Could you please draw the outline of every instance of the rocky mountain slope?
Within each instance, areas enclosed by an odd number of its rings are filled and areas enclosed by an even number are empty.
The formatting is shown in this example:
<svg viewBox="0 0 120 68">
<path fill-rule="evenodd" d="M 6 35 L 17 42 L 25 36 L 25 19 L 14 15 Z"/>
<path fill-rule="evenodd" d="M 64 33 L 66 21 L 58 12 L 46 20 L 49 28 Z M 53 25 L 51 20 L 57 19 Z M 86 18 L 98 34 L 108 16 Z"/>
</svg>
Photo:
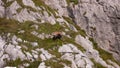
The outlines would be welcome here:
<svg viewBox="0 0 120 68">
<path fill-rule="evenodd" d="M 118 0 L 0 0 L 0 68 L 3 68 L 9 66 L 9 67 L 26 68 L 120 68 L 120 34 L 119 26 L 120 16 L 120 4 L 119 6 L 120 1 Z M 52 36 L 53 38 L 52 33 L 57 31 L 61 32 L 62 36 L 61 40 L 58 39 L 53 41 Z"/>
</svg>

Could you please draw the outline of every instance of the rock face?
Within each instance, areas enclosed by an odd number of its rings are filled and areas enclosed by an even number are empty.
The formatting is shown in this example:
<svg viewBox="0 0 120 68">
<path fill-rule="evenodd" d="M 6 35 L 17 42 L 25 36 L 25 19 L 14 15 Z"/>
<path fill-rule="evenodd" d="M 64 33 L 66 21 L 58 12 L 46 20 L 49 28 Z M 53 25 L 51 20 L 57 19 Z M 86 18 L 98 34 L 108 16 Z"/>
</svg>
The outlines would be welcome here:
<svg viewBox="0 0 120 68">
<path fill-rule="evenodd" d="M 83 0 L 85 1 L 81 0 L 83 1 L 79 1 L 79 4 L 73 7 L 72 6 L 72 11 L 75 18 L 76 23 L 84 29 L 85 29 L 88 34 L 89 35 L 95 39 L 99 44 L 99 46 L 110 51 L 114 52 L 114 55 L 115 57 L 117 52 L 117 57 L 115 58 L 120 61 L 120 58 L 117 58 L 118 57 L 120 57 L 120 39 L 119 32 L 120 34 L 119 27 L 120 29 L 119 24 L 119 20 L 120 12 L 119 14 L 120 5 L 117 3 L 120 3 L 120 1 L 118 0 L 112 1 L 114 0 L 105 0 L 107 1 L 101 0 Z"/>
<path fill-rule="evenodd" d="M 120 60 L 120 23 L 119 25 L 120 19 L 120 4 L 119 6 L 120 1 L 118 0 L 0 0 L 0 68 L 6 67 L 8 66 L 20 68 L 32 67 L 33 68 L 60 68 L 58 67 L 65 68 L 104 68 L 102 67 L 111 68 L 120 68 L 119 64 Z M 57 31 L 62 33 L 62 39 L 52 40 L 52 33 Z"/>
<path fill-rule="evenodd" d="M 107 1 L 101 0 L 78 0 L 78 5 L 74 5 L 70 4 L 71 5 L 66 7 L 65 5 L 66 5 L 65 3 L 64 6 L 65 7 L 67 8 L 62 8 L 61 11 L 64 10 L 62 13 L 66 13 L 63 15 L 66 15 L 67 17 L 67 15 L 71 17 L 74 22 L 75 20 L 75 23 L 81 27 L 85 30 L 86 30 L 87 34 L 92 37 L 98 42 L 100 47 L 109 51 L 115 52 L 114 53 L 114 57 L 115 55 L 116 59 L 120 61 L 120 58 L 116 58 L 119 57 L 120 57 L 120 38 L 119 34 L 120 32 L 119 27 L 120 29 L 119 24 L 119 20 L 120 12 L 119 14 L 120 4 L 119 6 L 120 1 L 118 0 L 112 1 L 114 0 L 105 0 Z M 45 2 L 52 7 L 56 9 L 56 6 L 55 7 L 56 4 L 50 2 L 55 2 L 55 3 L 57 2 L 53 0 L 49 1 L 46 0 Z M 59 7 L 57 7 L 57 8 L 61 8 Z M 63 2 L 58 2 L 61 3 Z M 66 11 L 67 10 L 67 13 Z"/>
<path fill-rule="evenodd" d="M 87 39 L 86 39 L 83 37 L 79 35 L 77 36 L 76 37 L 76 41 L 77 43 L 82 45 L 86 50 L 87 57 L 88 56 L 89 56 L 93 57 L 95 61 L 99 63 L 108 68 L 113 68 L 111 66 L 107 65 L 105 61 L 101 58 L 100 59 L 99 52 L 97 50 L 93 49 L 93 46 L 91 42 Z"/>
</svg>

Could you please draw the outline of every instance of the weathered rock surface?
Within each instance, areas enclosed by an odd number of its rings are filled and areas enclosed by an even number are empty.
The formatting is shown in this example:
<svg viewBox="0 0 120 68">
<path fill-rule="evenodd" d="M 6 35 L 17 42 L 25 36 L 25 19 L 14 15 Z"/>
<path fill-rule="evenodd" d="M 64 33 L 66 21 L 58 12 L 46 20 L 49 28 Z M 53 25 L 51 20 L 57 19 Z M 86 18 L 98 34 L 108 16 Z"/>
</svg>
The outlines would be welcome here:
<svg viewBox="0 0 120 68">
<path fill-rule="evenodd" d="M 119 20 L 120 12 L 119 14 L 120 4 L 119 6 L 120 1 L 118 0 L 112 1 L 114 0 L 105 0 L 107 1 L 101 0 L 86 0 L 82 1 L 84 0 L 80 1 L 78 2 L 82 2 L 78 4 L 80 5 L 76 5 L 76 6 L 72 8 L 76 23 L 84 29 L 85 29 L 88 34 L 89 35 L 95 39 L 99 44 L 99 46 L 107 50 L 114 52 L 114 57 L 115 55 L 116 59 L 120 61 L 120 58 L 117 57 L 120 57 L 120 39 L 119 32 L 120 34 L 119 27 Z M 117 54 L 117 55 L 115 54 L 116 52 Z"/>
<path fill-rule="evenodd" d="M 46 67 L 44 62 L 42 62 L 39 66 L 38 68 L 46 68 Z"/>
<path fill-rule="evenodd" d="M 5 7 L 3 7 L 4 3 L 0 0 L 0 17 L 3 17 L 5 12 Z"/>
<path fill-rule="evenodd" d="M 85 30 L 86 30 L 87 34 L 92 37 L 98 42 L 100 47 L 110 51 L 114 52 L 114 57 L 115 55 L 116 59 L 120 61 L 120 58 L 117 57 L 120 57 L 120 39 L 119 32 L 120 34 L 119 27 L 119 20 L 120 12 L 119 14 L 120 4 L 119 6 L 120 1 L 118 0 L 112 1 L 114 0 L 109 0 L 103 1 L 105 0 L 79 0 L 79 1 L 78 5 L 74 5 L 74 6 L 72 5 L 69 7 L 68 8 L 65 5 L 67 5 L 65 4 L 64 3 L 64 7 L 66 7 L 67 9 L 67 12 L 65 12 L 65 10 L 61 13 L 65 13 L 64 15 L 68 16 L 70 15 L 74 15 L 71 18 L 81 27 Z M 54 2 L 57 3 L 56 1 L 52 0 L 50 1 L 46 1 L 47 4 L 54 8 L 56 8 L 55 4 L 50 2 Z M 64 8 L 56 7 L 58 8 L 62 11 Z M 117 55 L 115 54 L 116 52 L 117 54 Z"/>
<path fill-rule="evenodd" d="M 92 56 L 90 57 L 94 58 L 95 61 L 99 63 L 108 68 L 114 68 L 110 65 L 106 65 L 108 64 L 101 58 L 100 57 L 99 52 L 97 50 L 93 49 L 93 45 L 92 44 L 88 39 L 89 38 L 86 39 L 83 37 L 79 35 L 77 36 L 76 37 L 76 41 L 77 43 L 82 45 L 82 48 L 83 46 L 85 50 L 86 48 L 86 55 L 88 56 Z"/>
<path fill-rule="evenodd" d="M 16 63 L 19 61 L 16 59 L 20 59 L 21 64 L 15 65 L 21 68 L 23 68 L 31 66 L 35 66 L 39 68 L 51 68 L 57 66 L 60 66 L 55 62 L 61 62 L 59 63 L 65 67 L 63 68 L 93 68 L 99 64 L 101 66 L 108 68 L 120 68 L 120 67 L 116 62 L 111 59 L 107 60 L 104 60 L 101 56 L 100 51 L 94 48 L 93 44 L 94 43 L 89 40 L 90 37 L 95 39 L 94 40 L 98 43 L 98 46 L 96 47 L 100 47 L 108 52 L 112 53 L 114 57 L 117 61 L 120 61 L 120 23 L 119 25 L 120 19 L 120 4 L 119 6 L 120 1 L 118 0 L 77 0 L 73 1 L 69 0 L 39 0 L 41 1 L 35 0 L 37 1 L 31 0 L 20 0 L 22 1 L 14 0 L 0 0 L 0 67 L 1 68 L 5 67 L 8 63 L 5 61 L 9 61 L 13 63 L 14 67 L 14 63 Z M 26 21 L 31 23 L 32 21 L 32 25 L 28 23 L 21 26 L 17 26 L 18 28 L 17 30 L 16 27 L 11 24 L 5 22 L 5 24 L 1 22 L 3 19 L 7 20 L 5 19 L 20 21 L 16 23 L 20 25 L 26 22 Z M 63 32 L 63 36 L 61 40 L 57 40 L 53 41 L 51 34 L 54 30 Z M 49 23 L 54 26 L 55 24 L 57 26 L 52 29 L 48 27 L 46 30 L 45 28 L 39 27 L 39 25 L 45 23 Z M 3 31 L 7 29 L 5 29 L 5 27 L 10 28 L 12 27 L 11 32 L 10 34 L 8 28 L 8 33 Z M 62 60 L 67 60 L 71 62 L 70 66 L 64 63 L 68 61 L 59 61 Z M 78 47 L 82 47 L 86 51 L 83 51 Z M 49 32 L 48 34 L 44 33 L 44 31 Z M 51 29 L 51 31 L 46 31 L 47 29 Z M 14 30 L 18 31 L 19 32 L 14 32 Z M 85 30 L 85 32 L 81 29 L 81 28 Z M 43 42 L 44 39 L 47 42 Z M 50 62 L 46 61 L 50 59 Z M 41 34 L 41 30 L 43 29 L 42 33 Z M 85 33 L 86 31 L 87 35 Z M 23 61 L 28 61 L 26 62 Z"/>
<path fill-rule="evenodd" d="M 70 67 L 75 68 L 80 68 L 78 67 L 85 68 L 92 68 L 93 67 L 93 63 L 90 61 L 91 60 L 87 58 L 89 57 L 84 54 L 79 50 L 72 44 L 65 44 L 67 45 L 62 45 L 64 46 L 60 47 L 58 51 L 61 53 L 63 53 L 63 56 L 60 58 L 66 59 L 72 62 L 72 66 Z"/>
<path fill-rule="evenodd" d="M 52 58 L 53 56 L 46 51 L 47 50 L 41 49 L 40 50 L 42 53 L 40 56 L 42 60 L 42 61 Z"/>
</svg>

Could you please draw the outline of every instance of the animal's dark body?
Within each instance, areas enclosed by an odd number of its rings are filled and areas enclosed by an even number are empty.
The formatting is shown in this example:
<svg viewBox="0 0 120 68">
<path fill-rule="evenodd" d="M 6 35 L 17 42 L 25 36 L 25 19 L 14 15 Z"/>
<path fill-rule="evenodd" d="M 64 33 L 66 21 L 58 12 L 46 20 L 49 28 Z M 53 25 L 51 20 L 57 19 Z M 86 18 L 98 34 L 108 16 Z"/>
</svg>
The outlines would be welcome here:
<svg viewBox="0 0 120 68">
<path fill-rule="evenodd" d="M 60 34 L 56 34 L 58 35 L 53 35 L 53 40 L 61 39 L 62 37 L 62 35 Z"/>
</svg>

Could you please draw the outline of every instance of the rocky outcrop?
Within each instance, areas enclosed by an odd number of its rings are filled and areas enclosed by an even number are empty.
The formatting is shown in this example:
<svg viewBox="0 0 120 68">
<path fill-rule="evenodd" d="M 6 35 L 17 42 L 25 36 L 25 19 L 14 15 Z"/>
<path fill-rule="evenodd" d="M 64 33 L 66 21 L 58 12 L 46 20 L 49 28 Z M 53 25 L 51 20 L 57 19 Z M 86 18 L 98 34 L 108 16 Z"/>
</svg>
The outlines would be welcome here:
<svg viewBox="0 0 120 68">
<path fill-rule="evenodd" d="M 67 45 L 62 45 L 64 46 L 60 47 L 58 51 L 64 55 L 60 58 L 66 59 L 72 62 L 72 66 L 70 67 L 75 68 L 80 68 L 78 67 L 87 68 L 92 68 L 93 67 L 93 63 L 89 60 L 91 59 L 86 58 L 89 57 L 84 54 L 79 50 L 72 44 L 65 44 Z"/>
<path fill-rule="evenodd" d="M 99 52 L 97 50 L 93 49 L 93 45 L 92 44 L 88 39 L 87 37 L 85 40 L 85 38 L 79 35 L 77 36 L 76 37 L 76 41 L 77 43 L 82 45 L 82 48 L 83 46 L 86 50 L 86 55 L 90 57 L 94 58 L 95 61 L 108 68 L 114 68 L 112 66 L 108 65 L 107 64 L 102 58 L 100 58 Z"/>
<path fill-rule="evenodd" d="M 105 0 L 107 1 L 101 0 L 74 0 L 76 1 L 68 0 L 20 0 L 22 1 L 15 0 L 11 0 L 3 1 L 5 0 L 0 0 L 0 68 L 2 68 L 7 65 L 8 61 L 13 64 L 17 62 L 22 62 L 17 65 L 15 65 L 19 68 L 23 68 L 31 66 L 35 66 L 39 68 L 47 68 L 45 67 L 52 68 L 58 68 L 57 66 L 62 65 L 59 67 L 70 68 L 93 68 L 99 66 L 97 67 L 103 68 L 101 67 L 112 68 L 120 68 L 120 67 L 114 59 L 110 59 L 109 57 L 107 60 L 105 55 L 105 59 L 101 55 L 101 51 L 99 51 L 100 48 L 104 49 L 105 53 L 110 52 L 109 55 L 113 54 L 114 58 L 118 61 L 120 61 L 120 29 L 119 31 L 120 9 L 119 0 Z M 63 34 L 61 40 L 52 40 L 52 36 L 51 33 L 55 31 L 61 31 Z M 7 32 L 6 28 L 11 29 L 11 30 Z M 53 28 L 49 26 L 49 25 L 56 26 Z M 95 41 L 91 40 L 89 39 L 94 38 Z M 95 44 L 99 44 L 97 46 L 93 45 Z M 4 19 L 9 21 L 4 21 Z M 41 26 L 39 26 L 43 24 L 45 25 Z M 71 64 L 67 63 L 71 62 Z M 12 22 L 13 24 L 10 23 Z M 5 32 L 3 31 L 6 30 Z"/>
<path fill-rule="evenodd" d="M 118 0 L 114 1 L 110 0 L 102 1 L 104 0 L 79 0 L 77 5 L 72 4 L 72 2 L 69 6 L 65 3 L 67 2 L 63 3 L 61 1 L 57 2 L 59 1 L 53 1 L 55 0 L 48 1 L 46 0 L 45 3 L 55 9 L 58 8 L 61 10 L 59 11 L 65 10 L 61 13 L 65 13 L 61 15 L 66 16 L 70 16 L 74 22 L 85 30 L 86 30 L 87 34 L 91 37 L 92 37 L 98 42 L 100 47 L 109 51 L 114 52 L 114 57 L 115 55 L 117 60 L 120 60 L 119 58 L 117 58 L 120 54 L 119 53 L 120 49 L 119 51 L 120 46 L 119 41 L 119 23 L 118 25 L 119 21 L 119 2 Z M 56 5 L 58 2 L 60 6 Z M 60 13 L 59 13 L 60 15 L 62 14 Z M 53 3 L 50 2 L 55 2 Z"/>
<path fill-rule="evenodd" d="M 42 60 L 42 61 L 52 58 L 53 56 L 43 49 L 40 49 L 40 50 L 42 53 L 40 56 Z"/>
<path fill-rule="evenodd" d="M 120 3 L 120 1 L 118 0 L 112 1 L 114 0 L 105 0 L 107 1 L 100 0 L 96 1 L 98 0 L 84 0 L 86 1 L 81 0 L 78 5 L 76 5 L 73 7 L 72 8 L 76 23 L 84 29 L 85 29 L 89 36 L 93 37 L 99 44 L 100 47 L 110 51 L 114 52 L 114 57 L 115 55 L 116 59 L 120 61 L 120 58 L 117 57 L 120 57 L 120 52 L 119 45 L 120 47 L 119 41 L 120 43 L 119 38 L 120 40 L 119 35 L 119 13 L 120 15 L 119 10 L 120 8 L 119 7 L 120 5 L 117 3 Z"/>
</svg>

